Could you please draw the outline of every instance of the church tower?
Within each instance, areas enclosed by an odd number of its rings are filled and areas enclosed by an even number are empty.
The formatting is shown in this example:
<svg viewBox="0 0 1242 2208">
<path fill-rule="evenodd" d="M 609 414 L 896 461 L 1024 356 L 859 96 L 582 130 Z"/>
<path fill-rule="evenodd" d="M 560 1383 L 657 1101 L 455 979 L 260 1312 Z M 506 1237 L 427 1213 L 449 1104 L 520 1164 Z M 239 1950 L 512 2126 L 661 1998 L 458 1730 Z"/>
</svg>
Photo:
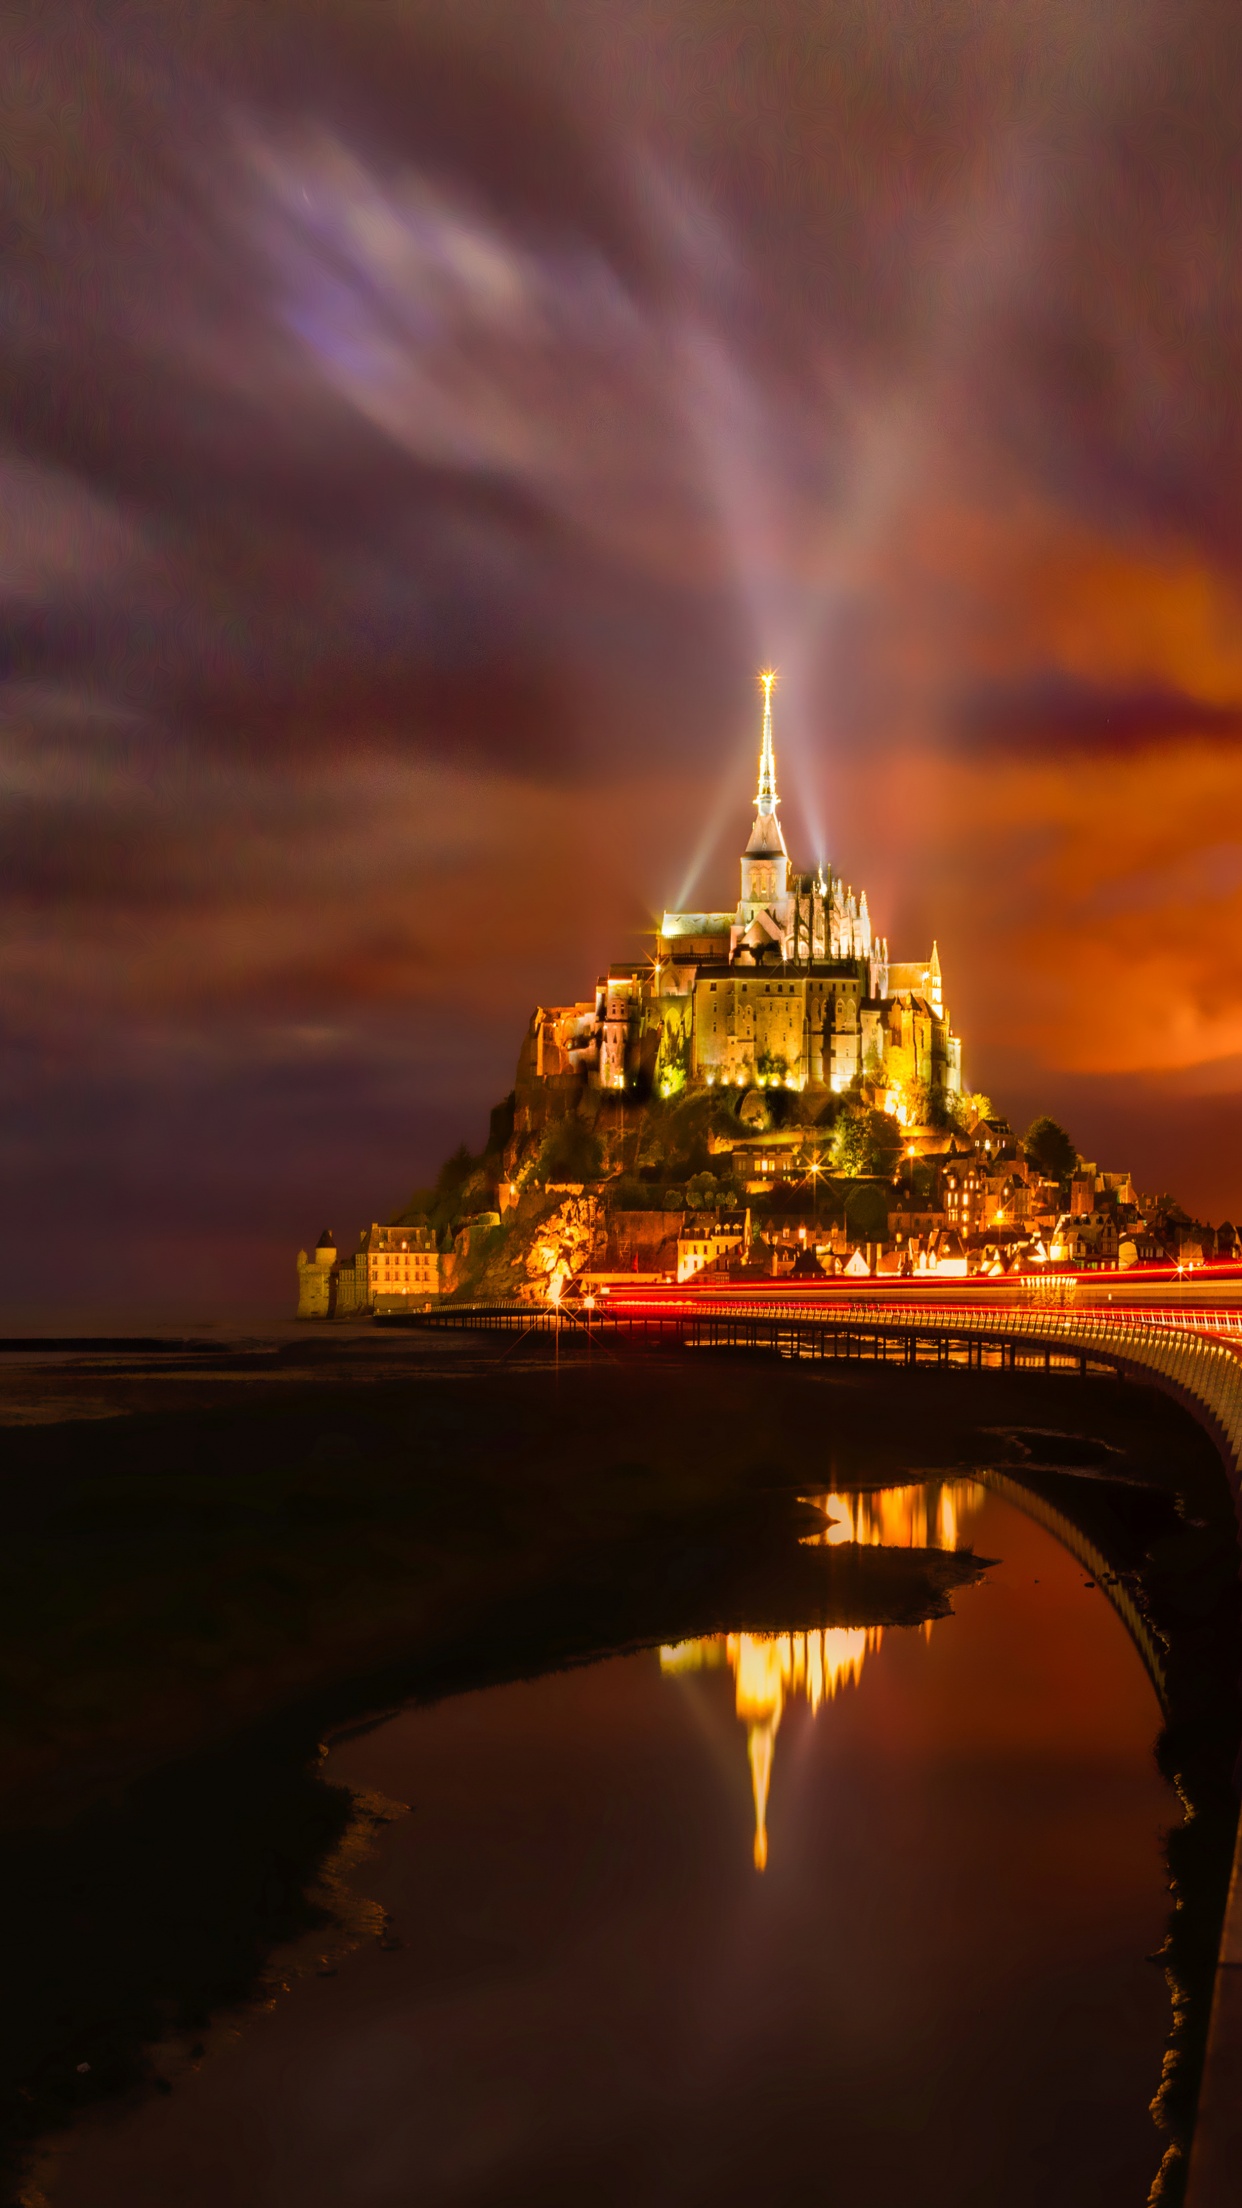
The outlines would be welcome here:
<svg viewBox="0 0 1242 2208">
<path fill-rule="evenodd" d="M 737 921 L 746 928 L 762 911 L 769 912 L 783 931 L 788 907 L 788 855 L 779 818 L 773 739 L 771 695 L 775 679 L 774 671 L 766 670 L 760 677 L 764 695 L 762 735 L 758 783 L 752 832 L 741 862 L 741 896 Z"/>
</svg>

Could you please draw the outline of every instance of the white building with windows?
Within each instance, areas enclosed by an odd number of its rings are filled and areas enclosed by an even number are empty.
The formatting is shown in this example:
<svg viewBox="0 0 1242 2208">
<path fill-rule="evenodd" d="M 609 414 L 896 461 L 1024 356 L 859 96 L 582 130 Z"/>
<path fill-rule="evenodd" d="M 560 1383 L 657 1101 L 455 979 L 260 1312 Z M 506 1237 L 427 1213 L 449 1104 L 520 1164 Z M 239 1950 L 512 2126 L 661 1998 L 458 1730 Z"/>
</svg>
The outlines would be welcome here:
<svg viewBox="0 0 1242 2208">
<path fill-rule="evenodd" d="M 357 1251 L 341 1259 L 330 1230 L 325 1229 L 313 1253 L 298 1252 L 298 1318 L 343 1318 L 368 1316 L 378 1309 L 399 1310 L 415 1300 L 424 1301 L 441 1293 L 443 1260 L 431 1228 L 374 1223 L 362 1231 Z"/>
</svg>

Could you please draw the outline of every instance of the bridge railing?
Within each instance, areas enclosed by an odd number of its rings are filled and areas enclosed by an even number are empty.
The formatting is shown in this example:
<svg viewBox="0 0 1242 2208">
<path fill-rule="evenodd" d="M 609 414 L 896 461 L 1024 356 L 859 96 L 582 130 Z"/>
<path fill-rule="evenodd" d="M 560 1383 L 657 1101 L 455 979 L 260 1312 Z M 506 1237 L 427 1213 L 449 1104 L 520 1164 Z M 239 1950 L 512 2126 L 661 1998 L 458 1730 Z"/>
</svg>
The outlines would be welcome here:
<svg viewBox="0 0 1242 2208">
<path fill-rule="evenodd" d="M 661 1308 L 760 1316 L 769 1319 L 796 1318 L 815 1322 L 928 1327 L 929 1332 L 948 1325 L 990 1335 L 1028 1335 L 1043 1339 L 1071 1333 L 1091 1334 L 1168 1333 L 1223 1337 L 1242 1343 L 1242 1311 L 1195 1310 L 1147 1307 L 1102 1311 L 1097 1306 L 1083 1309 L 984 1308 L 974 1304 L 928 1303 L 890 1298 L 851 1301 L 847 1304 L 805 1303 L 784 1298 L 768 1302 L 755 1296 L 744 1300 L 712 1297 L 678 1303 L 670 1298 Z"/>
<path fill-rule="evenodd" d="M 823 1323 L 926 1325 L 931 1330 L 948 1322 L 986 1333 L 1051 1335 L 1071 1331 L 1167 1332 L 1199 1334 L 1242 1341 L 1242 1310 L 1185 1307 L 1049 1308 L 1029 1307 L 985 1308 L 975 1304 L 931 1303 L 888 1297 L 834 1304 L 796 1301 L 787 1297 L 769 1302 L 753 1295 L 743 1299 L 697 1295 L 680 1299 L 674 1292 L 648 1307 L 639 1300 L 601 1298 L 591 1307 L 594 1320 L 606 1319 L 610 1314 L 685 1316 L 704 1311 L 769 1319 L 795 1318 Z M 433 1305 L 433 1314 L 525 1313 L 532 1322 L 539 1312 L 552 1316 L 558 1307 L 510 1298 L 483 1304 Z M 581 1304 L 560 1307 L 565 1318 L 582 1316 Z"/>
</svg>

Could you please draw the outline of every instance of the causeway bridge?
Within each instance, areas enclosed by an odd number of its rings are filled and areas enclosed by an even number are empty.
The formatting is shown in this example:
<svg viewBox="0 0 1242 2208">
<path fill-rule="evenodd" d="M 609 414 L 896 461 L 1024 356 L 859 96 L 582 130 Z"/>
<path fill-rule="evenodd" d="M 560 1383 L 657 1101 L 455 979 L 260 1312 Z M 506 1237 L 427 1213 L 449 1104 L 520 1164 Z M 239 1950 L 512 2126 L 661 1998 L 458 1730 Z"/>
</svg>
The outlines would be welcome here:
<svg viewBox="0 0 1242 2208">
<path fill-rule="evenodd" d="M 1237 1308 L 1181 1305 L 1057 1310 L 906 1301 L 896 1296 L 843 1305 L 835 1298 L 779 1299 L 672 1290 L 613 1296 L 588 1305 L 525 1304 L 447 1305 L 377 1321 L 380 1326 L 418 1325 L 448 1329 L 559 1334 L 571 1326 L 598 1336 L 669 1343 L 684 1347 L 774 1352 L 787 1358 L 946 1367 L 1057 1372 L 1081 1377 L 1110 1376 L 1156 1386 L 1173 1396 L 1210 1432 L 1224 1461 L 1242 1526 L 1242 1302 Z"/>
<path fill-rule="evenodd" d="M 1097 1304 L 1079 1309 L 929 1300 L 894 1292 L 843 1303 L 839 1294 L 731 1294 L 722 1286 L 629 1290 L 577 1304 L 446 1305 L 376 1321 L 381 1325 L 542 1334 L 584 1329 L 592 1336 L 696 1349 L 764 1352 L 790 1358 L 917 1368 L 1046 1372 L 1084 1380 L 1104 1378 L 1156 1386 L 1179 1402 L 1210 1434 L 1222 1459 L 1242 1529 L 1242 1295 L 1217 1300 Z M 1242 1838 L 1241 1831 L 1220 1948 L 1212 2022 L 1187 2192 L 1187 2208 L 1224 2208 L 1237 2202 L 1242 2164 Z"/>
</svg>

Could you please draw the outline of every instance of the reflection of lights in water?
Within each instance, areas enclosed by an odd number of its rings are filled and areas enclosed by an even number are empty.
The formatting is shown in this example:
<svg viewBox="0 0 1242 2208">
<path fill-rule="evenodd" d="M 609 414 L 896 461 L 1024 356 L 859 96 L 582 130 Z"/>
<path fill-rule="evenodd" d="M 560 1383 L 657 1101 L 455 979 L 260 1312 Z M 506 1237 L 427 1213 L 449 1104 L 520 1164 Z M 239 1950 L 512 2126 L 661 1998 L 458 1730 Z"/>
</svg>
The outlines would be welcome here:
<svg viewBox="0 0 1242 2208">
<path fill-rule="evenodd" d="M 842 1688 L 859 1683 L 866 1654 L 881 1645 L 883 1628 L 831 1628 L 771 1636 L 743 1633 L 707 1637 L 660 1649 L 661 1669 L 672 1674 L 719 1668 L 727 1662 L 734 1675 L 736 1716 L 746 1725 L 755 1815 L 754 1862 L 760 1871 L 767 1865 L 767 1807 L 775 1740 L 786 1701 L 803 1694 L 813 1715 Z M 978 1481 L 958 1480 L 852 1493 L 825 1493 L 812 1498 L 830 1522 L 824 1532 L 808 1536 L 809 1545 L 836 1546 L 851 1542 L 869 1546 L 957 1549 L 960 1534 L 982 1502 L 985 1491 Z M 922 1631 L 930 1641 L 932 1621 L 926 1620 Z"/>
<path fill-rule="evenodd" d="M 954 1550 L 960 1545 L 959 1535 L 978 1510 L 985 1492 L 980 1482 L 965 1479 L 940 1482 L 919 1483 L 868 1491 L 817 1494 L 809 1498 L 830 1520 L 825 1532 L 807 1537 L 809 1545 L 838 1545 L 852 1542 L 872 1546 L 928 1548 Z"/>
<path fill-rule="evenodd" d="M 736 1714 L 746 1724 L 755 1812 L 754 1862 L 758 1870 L 766 1866 L 768 1847 L 766 1816 L 775 1739 L 786 1700 L 803 1693 L 814 1713 L 841 1688 L 859 1681 L 866 1652 L 880 1645 L 882 1628 L 828 1628 L 821 1631 L 765 1637 L 742 1633 L 727 1636 L 726 1653 L 736 1679 Z"/>
</svg>

